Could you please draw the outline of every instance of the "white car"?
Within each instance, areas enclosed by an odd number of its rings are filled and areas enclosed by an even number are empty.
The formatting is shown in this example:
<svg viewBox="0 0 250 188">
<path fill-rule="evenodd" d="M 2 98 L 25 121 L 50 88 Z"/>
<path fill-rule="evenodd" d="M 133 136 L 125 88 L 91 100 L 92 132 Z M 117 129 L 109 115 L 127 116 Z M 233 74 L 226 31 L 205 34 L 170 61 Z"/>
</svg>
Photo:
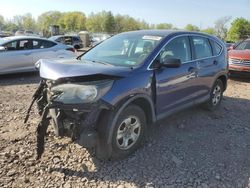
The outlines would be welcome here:
<svg viewBox="0 0 250 188">
<path fill-rule="evenodd" d="M 35 63 L 40 59 L 63 58 L 75 58 L 76 56 L 75 50 L 73 47 L 56 42 L 41 38 L 37 37 L 25 36 L 16 36 L 10 37 L 0 38 L 0 75 L 3 74 L 22 72 L 26 72 L 35 71 Z"/>
</svg>

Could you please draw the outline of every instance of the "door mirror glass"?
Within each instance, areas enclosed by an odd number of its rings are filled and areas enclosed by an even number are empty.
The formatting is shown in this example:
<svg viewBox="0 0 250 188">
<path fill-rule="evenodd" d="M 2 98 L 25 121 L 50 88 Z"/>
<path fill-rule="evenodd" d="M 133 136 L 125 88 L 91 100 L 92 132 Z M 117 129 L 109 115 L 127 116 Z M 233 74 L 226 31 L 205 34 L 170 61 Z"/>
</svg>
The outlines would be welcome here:
<svg viewBox="0 0 250 188">
<path fill-rule="evenodd" d="M 181 66 L 181 60 L 180 59 L 172 58 L 167 58 L 166 60 L 165 58 L 161 64 L 163 66 L 169 68 L 177 68 Z"/>
</svg>

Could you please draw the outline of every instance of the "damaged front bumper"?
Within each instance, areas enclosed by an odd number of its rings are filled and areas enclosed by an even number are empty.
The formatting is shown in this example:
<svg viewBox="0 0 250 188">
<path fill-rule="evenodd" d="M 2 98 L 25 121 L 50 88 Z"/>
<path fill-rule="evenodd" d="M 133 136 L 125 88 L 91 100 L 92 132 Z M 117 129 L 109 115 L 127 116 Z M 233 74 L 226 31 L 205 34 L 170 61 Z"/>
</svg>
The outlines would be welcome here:
<svg viewBox="0 0 250 188">
<path fill-rule="evenodd" d="M 51 87 L 46 80 L 42 80 L 37 90 L 33 96 L 33 99 L 29 108 L 25 119 L 25 123 L 27 122 L 32 105 L 36 102 L 38 107 L 39 114 L 41 115 L 41 119 L 38 125 L 37 130 L 37 159 L 41 158 L 44 151 L 44 145 L 46 133 L 50 122 L 53 124 L 56 135 L 61 137 L 66 136 L 71 138 L 75 142 L 82 146 L 87 148 L 94 147 L 98 138 L 97 127 L 99 117 L 103 110 L 108 110 L 112 108 L 112 106 L 104 101 L 100 99 L 92 103 L 80 104 L 64 104 L 60 102 L 57 102 L 54 100 L 55 96 L 51 95 Z"/>
</svg>

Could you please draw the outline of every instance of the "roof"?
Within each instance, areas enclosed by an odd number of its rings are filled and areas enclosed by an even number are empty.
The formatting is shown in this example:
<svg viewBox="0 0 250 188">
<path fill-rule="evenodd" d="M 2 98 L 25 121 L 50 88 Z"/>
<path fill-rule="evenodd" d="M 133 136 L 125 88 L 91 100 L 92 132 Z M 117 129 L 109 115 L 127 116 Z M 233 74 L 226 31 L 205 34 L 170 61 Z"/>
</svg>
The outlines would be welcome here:
<svg viewBox="0 0 250 188">
<path fill-rule="evenodd" d="M 165 37 L 171 34 L 192 34 L 201 35 L 210 36 L 211 38 L 211 35 L 205 33 L 199 32 L 190 31 L 182 30 L 170 30 L 160 29 L 157 29 L 153 30 L 138 30 L 134 31 L 124 32 L 124 34 L 136 34 L 153 35 Z M 214 37 L 213 35 L 212 37 Z"/>
<path fill-rule="evenodd" d="M 1 38 L 0 43 L 1 45 L 7 43 L 5 42 L 9 42 L 15 40 L 30 39 L 38 39 L 47 40 L 49 39 L 33 36 L 9 36 L 11 37 L 7 37 Z"/>
<path fill-rule="evenodd" d="M 43 38 L 35 36 L 9 36 L 11 37 L 6 37 L 3 39 L 10 40 L 23 39 L 43 39 Z"/>
</svg>

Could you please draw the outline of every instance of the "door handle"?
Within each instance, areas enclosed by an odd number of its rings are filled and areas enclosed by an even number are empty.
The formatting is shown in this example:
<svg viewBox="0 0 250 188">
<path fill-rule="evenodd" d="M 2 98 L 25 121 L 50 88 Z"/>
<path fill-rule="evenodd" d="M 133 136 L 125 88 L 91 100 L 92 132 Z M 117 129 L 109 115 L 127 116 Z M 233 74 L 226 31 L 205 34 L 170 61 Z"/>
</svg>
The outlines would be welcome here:
<svg viewBox="0 0 250 188">
<path fill-rule="evenodd" d="M 27 55 L 31 55 L 31 53 L 24 53 L 24 55 L 29 56 Z"/>
<path fill-rule="evenodd" d="M 217 59 L 216 61 L 215 59 L 213 62 L 214 65 L 217 65 L 218 63 Z"/>
</svg>

